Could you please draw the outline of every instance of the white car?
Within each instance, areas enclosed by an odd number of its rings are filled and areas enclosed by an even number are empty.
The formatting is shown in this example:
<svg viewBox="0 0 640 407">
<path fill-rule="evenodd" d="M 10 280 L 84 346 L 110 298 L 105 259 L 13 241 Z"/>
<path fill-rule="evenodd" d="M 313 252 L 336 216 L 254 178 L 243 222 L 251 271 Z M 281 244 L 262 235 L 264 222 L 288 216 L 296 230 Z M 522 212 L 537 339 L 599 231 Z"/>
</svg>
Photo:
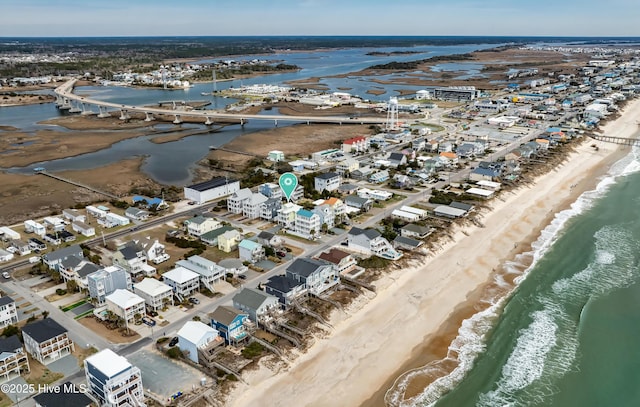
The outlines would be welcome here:
<svg viewBox="0 0 640 407">
<path fill-rule="evenodd" d="M 12 278 L 11 277 L 9 273 L 5 271 L 5 272 L 2 273 L 3 278 L 8 279 Z"/>
</svg>

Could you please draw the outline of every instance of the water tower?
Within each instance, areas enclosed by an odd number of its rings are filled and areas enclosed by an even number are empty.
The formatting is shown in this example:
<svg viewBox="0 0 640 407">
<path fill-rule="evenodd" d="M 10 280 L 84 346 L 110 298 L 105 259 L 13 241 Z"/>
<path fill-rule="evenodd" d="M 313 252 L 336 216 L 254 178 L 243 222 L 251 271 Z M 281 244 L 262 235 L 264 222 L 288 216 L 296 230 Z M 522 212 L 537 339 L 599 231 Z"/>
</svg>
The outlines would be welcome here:
<svg viewBox="0 0 640 407">
<path fill-rule="evenodd" d="M 395 97 L 391 97 L 388 104 L 387 109 L 386 127 L 384 128 L 388 131 L 394 131 L 399 128 L 398 119 L 398 99 Z"/>
</svg>

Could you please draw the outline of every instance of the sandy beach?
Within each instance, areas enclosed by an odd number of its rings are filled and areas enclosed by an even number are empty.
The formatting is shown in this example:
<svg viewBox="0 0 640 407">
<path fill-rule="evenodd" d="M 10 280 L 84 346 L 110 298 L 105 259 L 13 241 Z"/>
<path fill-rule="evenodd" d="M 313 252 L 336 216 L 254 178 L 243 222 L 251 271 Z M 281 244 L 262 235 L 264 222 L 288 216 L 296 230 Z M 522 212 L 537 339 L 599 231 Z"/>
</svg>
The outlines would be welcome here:
<svg viewBox="0 0 640 407">
<path fill-rule="evenodd" d="M 247 375 L 245 379 L 250 385 L 240 384 L 230 396 L 228 404 L 235 406 L 259 405 L 264 399 L 274 406 L 288 406 L 294 403 L 301 406 L 349 405 L 383 405 L 384 393 L 402 372 L 445 356 L 453 327 L 455 332 L 461 320 L 487 305 L 477 301 L 487 295 L 483 291 L 495 289 L 491 283 L 505 261 L 513 259 L 516 254 L 530 251 L 532 242 L 559 211 L 563 210 L 583 192 L 594 187 L 598 179 L 623 153 L 617 145 L 584 140 L 560 167 L 536 179 L 534 184 L 500 196 L 490 202 L 491 210 L 483 215 L 484 228 L 471 227 L 455 230 L 455 242 L 448 243 L 430 259 L 409 269 L 393 271 L 377 282 L 378 294 L 358 310 L 348 310 L 347 315 L 335 313 L 331 322 L 335 329 L 328 338 L 320 339 L 304 354 L 291 362 L 289 369 L 273 374 L 263 368 Z M 620 118 L 604 127 L 604 134 L 620 137 L 630 137 L 638 131 L 636 120 L 640 115 L 640 99 L 628 104 Z M 421 390 L 426 382 L 413 387 L 413 392 Z"/>
</svg>

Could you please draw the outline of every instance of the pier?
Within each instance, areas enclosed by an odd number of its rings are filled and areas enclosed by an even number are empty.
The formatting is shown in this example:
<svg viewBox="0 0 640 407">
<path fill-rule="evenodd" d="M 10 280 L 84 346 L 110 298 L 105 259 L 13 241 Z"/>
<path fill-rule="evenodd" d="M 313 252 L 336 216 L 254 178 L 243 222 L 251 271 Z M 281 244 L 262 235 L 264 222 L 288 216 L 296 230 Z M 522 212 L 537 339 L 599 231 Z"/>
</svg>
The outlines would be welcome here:
<svg viewBox="0 0 640 407">
<path fill-rule="evenodd" d="M 630 146 L 640 146 L 640 139 L 634 139 L 617 137 L 598 135 L 592 133 L 587 136 L 593 139 L 604 142 Z"/>
<path fill-rule="evenodd" d="M 98 189 L 85 184 L 52 174 L 42 170 L 37 172 L 38 173 L 58 180 L 72 185 L 77 186 L 108 197 L 112 199 L 117 200 L 121 198 L 115 195 Z"/>
</svg>

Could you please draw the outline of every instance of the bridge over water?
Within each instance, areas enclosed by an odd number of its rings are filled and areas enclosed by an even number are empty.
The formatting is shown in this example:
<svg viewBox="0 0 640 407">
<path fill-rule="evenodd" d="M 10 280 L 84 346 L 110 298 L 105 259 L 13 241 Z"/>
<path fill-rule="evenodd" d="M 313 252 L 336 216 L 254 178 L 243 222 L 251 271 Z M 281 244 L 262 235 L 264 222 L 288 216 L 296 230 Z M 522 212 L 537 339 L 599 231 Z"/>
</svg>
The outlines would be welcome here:
<svg viewBox="0 0 640 407">
<path fill-rule="evenodd" d="M 73 79 L 68 81 L 54 90 L 57 99 L 56 103 L 59 108 L 73 113 L 90 114 L 96 114 L 89 109 L 94 105 L 99 108 L 98 117 L 111 117 L 108 109 L 120 111 L 120 119 L 125 120 L 130 118 L 129 113 L 133 112 L 145 114 L 145 121 L 155 120 L 154 115 L 174 116 L 173 123 L 180 124 L 184 118 L 199 119 L 207 125 L 212 125 L 216 121 L 237 121 L 242 125 L 249 120 L 260 120 L 273 121 L 277 127 L 278 122 L 319 123 L 350 124 L 383 124 L 387 122 L 387 117 L 365 117 L 351 118 L 343 116 L 271 115 L 267 116 L 263 115 L 224 112 L 209 110 L 186 111 L 175 109 L 167 109 L 139 106 L 133 106 L 103 101 L 77 95 L 72 92 L 77 80 Z"/>
</svg>

